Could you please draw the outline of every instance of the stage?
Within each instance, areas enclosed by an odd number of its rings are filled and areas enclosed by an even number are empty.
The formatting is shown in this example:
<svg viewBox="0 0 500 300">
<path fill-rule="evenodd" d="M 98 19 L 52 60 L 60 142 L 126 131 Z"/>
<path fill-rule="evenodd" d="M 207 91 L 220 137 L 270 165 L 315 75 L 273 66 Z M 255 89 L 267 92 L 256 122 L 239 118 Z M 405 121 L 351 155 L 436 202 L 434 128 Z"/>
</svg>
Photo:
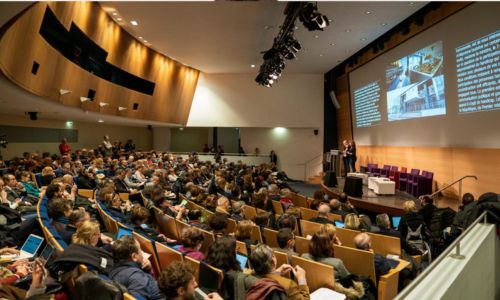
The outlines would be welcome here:
<svg viewBox="0 0 500 300">
<path fill-rule="evenodd" d="M 362 197 L 348 197 L 351 204 L 358 208 L 378 213 L 386 213 L 390 215 L 400 215 L 404 214 L 403 205 L 405 201 L 411 200 L 415 201 L 418 208 L 420 204 L 420 201 L 408 193 L 397 190 L 396 191 L 395 195 L 377 195 L 364 184 L 362 188 L 363 193 Z M 338 187 L 328 187 L 321 183 L 321 189 L 331 197 L 338 197 L 343 191 L 345 179 L 342 177 L 337 177 Z M 456 211 L 458 210 L 459 202 L 457 199 L 453 199 L 441 197 L 442 198 L 434 198 L 435 205 L 439 207 L 450 207 Z"/>
</svg>

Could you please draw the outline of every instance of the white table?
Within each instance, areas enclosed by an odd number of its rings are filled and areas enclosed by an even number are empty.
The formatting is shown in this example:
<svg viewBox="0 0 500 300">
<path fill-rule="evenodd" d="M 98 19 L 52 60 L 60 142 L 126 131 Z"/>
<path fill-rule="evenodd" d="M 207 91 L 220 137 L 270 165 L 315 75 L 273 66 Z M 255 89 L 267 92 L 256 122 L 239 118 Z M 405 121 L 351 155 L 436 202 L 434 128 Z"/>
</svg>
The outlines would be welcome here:
<svg viewBox="0 0 500 300">
<path fill-rule="evenodd" d="M 395 193 L 395 182 L 388 180 L 375 180 L 375 185 L 373 190 L 376 194 L 389 195 L 394 195 Z"/>
<path fill-rule="evenodd" d="M 350 172 L 352 173 L 348 173 L 347 176 L 351 176 L 355 177 L 362 178 L 363 184 L 363 185 L 367 185 L 368 183 L 368 175 L 364 173 L 358 173 Z"/>
</svg>

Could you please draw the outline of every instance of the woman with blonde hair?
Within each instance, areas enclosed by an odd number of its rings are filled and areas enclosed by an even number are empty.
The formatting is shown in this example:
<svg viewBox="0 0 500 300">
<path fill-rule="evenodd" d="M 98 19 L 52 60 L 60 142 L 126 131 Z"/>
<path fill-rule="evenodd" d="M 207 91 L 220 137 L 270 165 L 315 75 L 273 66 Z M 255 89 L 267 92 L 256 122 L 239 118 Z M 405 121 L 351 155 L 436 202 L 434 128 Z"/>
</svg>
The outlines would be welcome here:
<svg viewBox="0 0 500 300">
<path fill-rule="evenodd" d="M 42 169 L 41 174 L 42 175 L 41 180 L 42 186 L 48 186 L 56 176 L 52 167 L 48 166 L 47 166 Z"/>
<path fill-rule="evenodd" d="M 345 215 L 345 219 L 344 224 L 345 222 L 344 228 L 354 230 L 359 230 L 360 226 L 360 222 L 359 218 L 356 214 L 352 213 Z"/>
<path fill-rule="evenodd" d="M 340 240 L 336 234 L 336 227 L 332 224 L 322 224 L 320 228 L 320 229 L 319 233 L 323 233 L 328 235 L 331 239 L 335 245 L 341 246 L 342 244 Z"/>
<path fill-rule="evenodd" d="M 79 225 L 77 229 L 75 234 L 73 234 L 72 240 L 72 244 L 87 245 L 96 247 L 100 239 L 101 234 L 100 229 L 99 223 L 91 221 L 85 221 Z"/>
<path fill-rule="evenodd" d="M 412 243 L 416 240 L 415 244 L 421 249 L 423 249 L 422 242 L 428 239 L 428 230 L 425 223 L 424 219 L 422 215 L 418 214 L 415 202 L 411 200 L 405 202 L 403 206 L 405 213 L 401 218 L 399 224 L 398 229 L 401 234 L 401 238 L 411 242 Z M 409 235 L 409 230 L 411 232 Z"/>
</svg>

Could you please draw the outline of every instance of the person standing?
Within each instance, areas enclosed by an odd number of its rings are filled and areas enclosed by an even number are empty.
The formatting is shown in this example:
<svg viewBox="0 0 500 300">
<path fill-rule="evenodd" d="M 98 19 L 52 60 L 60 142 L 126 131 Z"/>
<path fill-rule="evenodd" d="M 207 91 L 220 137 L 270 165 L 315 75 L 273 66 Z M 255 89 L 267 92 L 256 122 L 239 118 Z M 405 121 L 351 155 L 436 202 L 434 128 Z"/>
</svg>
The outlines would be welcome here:
<svg viewBox="0 0 500 300">
<path fill-rule="evenodd" d="M 105 135 L 104 138 L 103 143 L 105 150 L 105 156 L 109 156 L 112 152 L 112 148 L 113 146 L 108 135 Z"/>
<path fill-rule="evenodd" d="M 270 162 L 276 165 L 277 165 L 277 161 L 278 159 L 276 154 L 274 150 L 271 150 L 270 155 Z"/>
<path fill-rule="evenodd" d="M 347 173 L 349 172 L 350 166 L 350 147 L 348 142 L 346 141 L 348 140 L 344 140 L 343 143 L 342 155 L 344 167 L 344 170 L 343 177 L 347 177 Z"/>
<path fill-rule="evenodd" d="M 59 146 L 59 150 L 61 155 L 66 155 L 70 153 L 71 152 L 71 148 L 70 147 L 67 143 L 67 139 L 65 138 L 63 138 L 60 145 Z"/>
<path fill-rule="evenodd" d="M 352 172 L 356 172 L 356 166 L 355 166 L 357 158 L 356 151 L 356 145 L 355 141 L 351 140 L 349 144 L 350 148 L 350 167 Z"/>
</svg>

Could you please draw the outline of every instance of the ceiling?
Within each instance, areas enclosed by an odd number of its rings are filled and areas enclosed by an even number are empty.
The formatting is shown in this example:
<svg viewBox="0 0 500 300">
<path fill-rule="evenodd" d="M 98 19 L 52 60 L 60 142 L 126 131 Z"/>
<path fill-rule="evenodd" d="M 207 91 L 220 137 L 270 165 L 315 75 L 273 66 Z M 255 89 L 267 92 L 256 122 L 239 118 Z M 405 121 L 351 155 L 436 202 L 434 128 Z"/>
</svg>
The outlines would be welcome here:
<svg viewBox="0 0 500 300">
<path fill-rule="evenodd" d="M 207 73 L 256 73 L 262 61 L 261 52 L 270 48 L 285 17 L 283 13 L 286 3 L 266 0 L 258 1 L 174 2 L 101 2 L 101 6 L 115 19 L 122 18 L 118 23 L 133 35 L 148 41 L 147 45 L 164 54 L 185 64 Z M 325 73 L 425 5 L 427 2 L 319 2 L 318 7 L 320 12 L 333 21 L 324 31 L 308 32 L 298 20 L 295 36 L 304 48 L 298 53 L 298 59 L 287 62 L 286 73 Z M 69 107 L 36 96 L 20 88 L 0 75 L 0 114 L 24 115 L 26 111 L 38 111 L 40 119 L 52 119 L 91 122 L 102 120 L 107 124 L 126 124 L 130 126 L 173 126 L 169 124 L 142 120 L 137 120 L 85 111 L 79 108 Z M 0 2 L 0 27 L 32 3 L 33 2 Z M 129 23 L 135 19 L 139 24 L 135 27 Z"/>
</svg>

